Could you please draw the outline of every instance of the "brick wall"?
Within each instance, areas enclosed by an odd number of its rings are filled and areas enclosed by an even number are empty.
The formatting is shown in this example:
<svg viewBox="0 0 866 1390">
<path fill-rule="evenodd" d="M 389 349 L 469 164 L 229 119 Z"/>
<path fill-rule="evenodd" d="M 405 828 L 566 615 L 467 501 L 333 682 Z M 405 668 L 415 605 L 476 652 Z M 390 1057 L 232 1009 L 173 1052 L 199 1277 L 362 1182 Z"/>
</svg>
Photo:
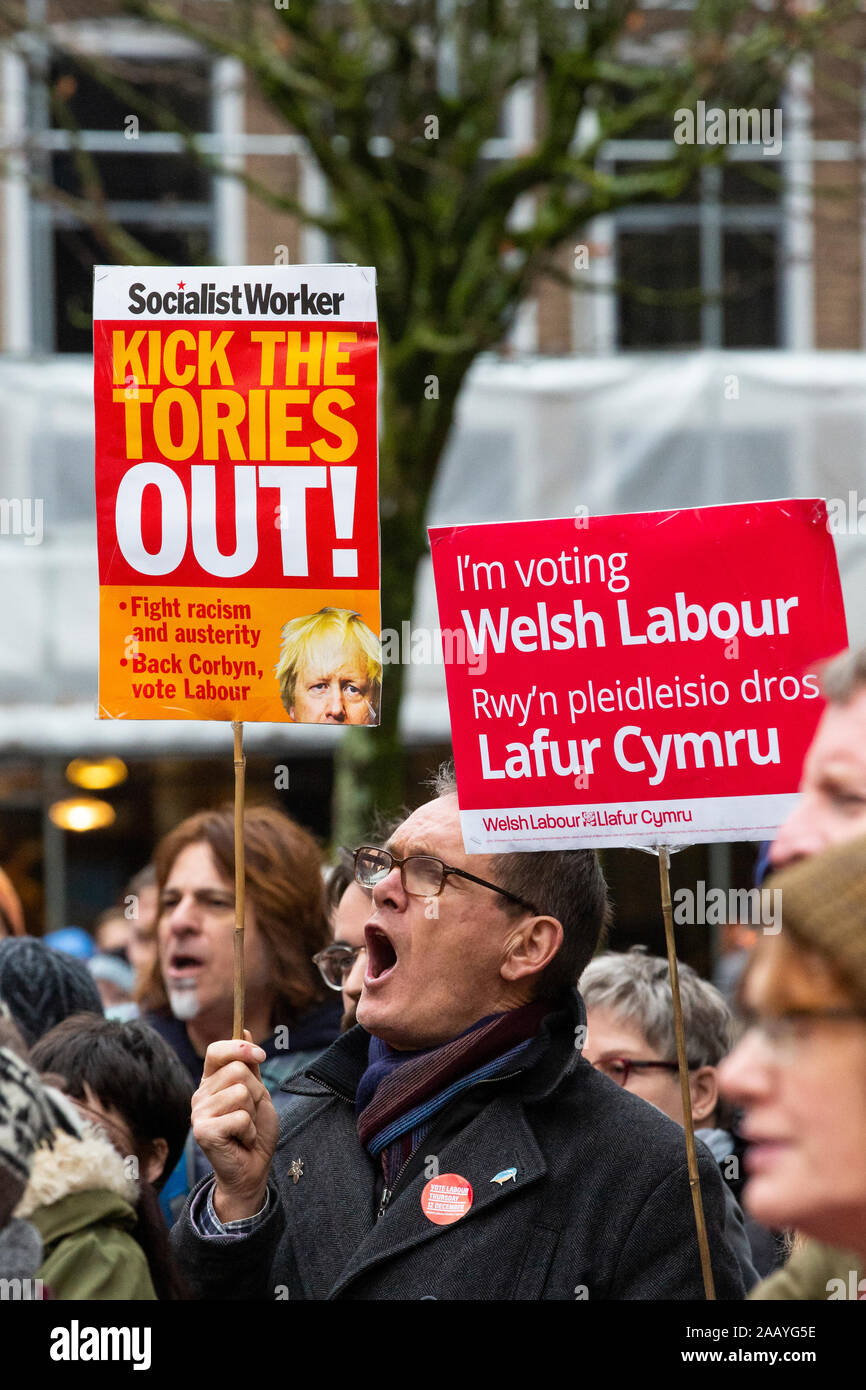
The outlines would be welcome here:
<svg viewBox="0 0 866 1390">
<path fill-rule="evenodd" d="M 250 193 L 247 197 L 247 256 L 250 264 L 274 263 L 277 246 L 287 246 L 290 263 L 303 261 L 302 233 L 298 220 L 289 213 L 270 206 Z M 299 198 L 300 162 L 296 155 L 252 155 L 245 162 L 246 173 L 274 192 L 290 198 Z M 252 86 L 248 83 L 245 100 L 245 125 L 249 133 L 274 135 L 289 133 L 286 126 L 261 98 Z"/>
<path fill-rule="evenodd" d="M 815 348 L 855 349 L 863 346 L 863 272 L 862 171 L 855 161 L 817 162 L 814 169 L 814 262 Z M 866 33 L 862 16 L 840 29 L 839 43 L 861 53 L 860 60 L 822 56 L 814 64 L 813 91 L 814 95 L 813 134 L 815 139 L 853 142 L 859 145 L 862 110 L 851 94 L 863 90 L 862 52 Z"/>
<path fill-rule="evenodd" d="M 815 347 L 829 349 L 856 349 L 864 344 L 864 271 L 862 209 L 862 172 L 854 161 L 817 162 L 814 168 L 814 266 Z M 860 111 L 850 94 L 863 88 L 862 64 L 855 59 L 822 57 L 815 64 L 813 136 L 817 139 L 859 141 Z M 250 263 L 273 263 L 277 247 L 286 246 L 292 263 L 304 259 L 302 232 L 296 218 L 247 194 L 247 256 Z M 565 354 L 588 346 L 587 340 L 575 343 L 573 332 L 574 307 L 568 288 L 552 279 L 544 279 L 537 288 L 537 350 L 546 354 Z M 250 175 L 289 197 L 299 196 L 300 167 L 297 156 L 251 155 L 245 164 Z M 112 0 L 53 0 L 49 8 L 50 19 L 104 18 L 116 11 Z M 286 127 L 251 87 L 246 93 L 246 122 L 249 132 L 285 133 Z M 839 32 L 839 41 L 862 54 L 866 46 L 866 17 L 857 16 Z M 193 0 L 184 7 L 189 16 L 213 21 L 222 7 L 214 0 Z M 573 244 L 583 237 L 581 232 L 560 249 L 554 260 L 567 274 L 573 270 Z M 648 12 L 634 38 L 643 38 L 671 18 Z M 7 327 L 0 304 L 0 347 L 7 343 Z M 0 258 L 4 253 L 4 222 L 0 216 Z M 0 211 L 5 207 L 5 193 L 0 185 Z"/>
</svg>

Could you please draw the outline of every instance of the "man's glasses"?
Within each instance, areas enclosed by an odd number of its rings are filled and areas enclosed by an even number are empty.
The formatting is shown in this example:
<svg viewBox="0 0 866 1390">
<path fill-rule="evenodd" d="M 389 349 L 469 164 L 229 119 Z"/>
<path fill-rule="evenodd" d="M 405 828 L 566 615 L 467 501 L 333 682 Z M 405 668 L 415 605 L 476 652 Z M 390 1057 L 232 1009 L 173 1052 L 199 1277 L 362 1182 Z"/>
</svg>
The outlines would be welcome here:
<svg viewBox="0 0 866 1390">
<path fill-rule="evenodd" d="M 395 866 L 399 867 L 404 891 L 411 896 L 434 897 L 441 893 L 449 876 L 454 875 L 488 888 L 524 908 L 534 915 L 539 915 L 536 908 L 530 903 L 498 885 L 446 864 L 437 857 L 426 855 L 411 855 L 401 860 L 386 850 L 369 846 L 362 846 L 354 851 L 354 871 L 356 883 L 369 890 L 385 880 Z"/>
<path fill-rule="evenodd" d="M 678 1063 L 656 1060 L 639 1060 L 626 1057 L 609 1057 L 600 1060 L 594 1064 L 597 1069 L 601 1071 L 622 1087 L 626 1087 L 631 1074 L 655 1069 L 673 1072 L 678 1072 Z M 697 1064 L 689 1063 L 689 1070 L 695 1069 Z"/>
<path fill-rule="evenodd" d="M 340 991 L 351 972 L 360 953 L 366 950 L 366 945 L 356 948 L 340 945 L 333 945 L 317 953 L 312 957 L 326 985 L 333 990 Z"/>
</svg>

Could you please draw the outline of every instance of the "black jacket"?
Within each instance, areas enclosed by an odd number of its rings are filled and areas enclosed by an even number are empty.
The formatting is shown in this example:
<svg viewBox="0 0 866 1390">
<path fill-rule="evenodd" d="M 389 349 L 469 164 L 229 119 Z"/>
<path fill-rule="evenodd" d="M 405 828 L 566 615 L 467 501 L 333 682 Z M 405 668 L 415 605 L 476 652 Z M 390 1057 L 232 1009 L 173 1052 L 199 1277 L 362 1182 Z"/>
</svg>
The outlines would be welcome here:
<svg viewBox="0 0 866 1390">
<path fill-rule="evenodd" d="M 272 1168 L 269 1215 L 244 1237 L 200 1237 L 190 1222 L 188 1205 L 171 1236 L 186 1277 L 204 1298 L 319 1300 L 332 1299 L 542 1300 L 704 1299 L 682 1129 L 655 1108 L 624 1090 L 587 1063 L 574 1047 L 575 1027 L 586 1018 L 581 998 L 573 992 L 566 1008 L 549 1017 L 517 1074 L 480 1083 L 443 1112 L 403 1173 L 380 1220 L 376 1218 L 382 1190 L 381 1170 L 358 1143 L 352 1098 L 367 1061 L 368 1034 L 358 1026 L 340 1038 L 305 1074 L 283 1083 L 296 1099 L 281 1115 L 280 1137 Z M 745 1294 L 736 1259 L 722 1233 L 725 1219 L 722 1179 L 711 1153 L 699 1143 L 699 1167 L 717 1298 L 740 1299 Z M 470 1211 L 453 1225 L 433 1225 L 422 1211 L 421 1194 L 434 1167 L 467 1179 L 474 1193 Z M 515 1178 L 496 1183 L 493 1177 L 515 1167 Z M 289 1167 L 300 1158 L 303 1172 L 295 1182 Z"/>
<path fill-rule="evenodd" d="M 288 1030 L 288 1045 L 277 1046 L 277 1032 L 273 1033 L 259 1044 L 266 1053 L 266 1062 L 262 1064 L 262 1077 L 266 1084 L 268 1068 L 272 1064 L 282 1064 L 284 1077 L 287 1070 L 300 1070 L 310 1059 L 307 1054 L 324 1050 L 339 1036 L 342 1000 L 331 995 L 299 1018 Z M 155 1030 L 171 1047 L 187 1069 L 197 1088 L 201 1082 L 204 1060 L 195 1050 L 190 1040 L 185 1023 L 175 1018 L 168 1008 L 143 1013 L 142 1020 Z M 299 1053 L 296 1066 L 285 1062 Z"/>
</svg>

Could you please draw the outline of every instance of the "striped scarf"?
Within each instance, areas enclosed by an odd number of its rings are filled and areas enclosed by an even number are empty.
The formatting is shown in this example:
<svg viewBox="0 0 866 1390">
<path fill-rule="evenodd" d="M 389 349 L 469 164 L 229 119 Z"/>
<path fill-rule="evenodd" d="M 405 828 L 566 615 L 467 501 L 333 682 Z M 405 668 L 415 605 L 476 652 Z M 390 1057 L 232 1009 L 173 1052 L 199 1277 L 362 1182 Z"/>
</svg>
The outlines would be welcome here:
<svg viewBox="0 0 866 1390">
<path fill-rule="evenodd" d="M 484 1018 L 451 1041 L 434 1048 L 416 1052 L 396 1052 L 375 1036 L 370 1039 L 367 1068 L 358 1085 L 355 1102 L 358 1136 L 362 1145 L 373 1158 L 380 1155 L 386 1188 L 392 1189 L 398 1174 L 430 1130 L 435 1116 L 456 1096 L 478 1082 L 505 1072 L 526 1051 L 550 1008 L 549 1003 L 535 1001 L 520 1008 Z"/>
</svg>

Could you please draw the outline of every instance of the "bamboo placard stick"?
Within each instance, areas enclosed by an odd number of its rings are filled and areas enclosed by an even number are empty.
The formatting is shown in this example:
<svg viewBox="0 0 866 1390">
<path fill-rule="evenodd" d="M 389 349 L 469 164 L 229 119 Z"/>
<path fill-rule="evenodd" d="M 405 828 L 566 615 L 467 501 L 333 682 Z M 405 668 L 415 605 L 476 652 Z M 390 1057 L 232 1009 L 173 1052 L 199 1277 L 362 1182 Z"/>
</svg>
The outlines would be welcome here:
<svg viewBox="0 0 866 1390">
<path fill-rule="evenodd" d="M 234 988 L 233 1039 L 242 1039 L 244 1030 L 244 941 L 245 885 L 244 832 L 245 758 L 243 752 L 243 722 L 233 720 L 232 727 L 234 738 L 234 838 L 235 860 L 235 921 L 233 937 L 234 943 Z"/>
<path fill-rule="evenodd" d="M 688 1063 L 677 965 L 669 880 L 669 851 L 665 845 L 658 849 L 662 905 L 672 994 L 678 1063 L 683 1106 L 689 1180 L 695 1216 L 706 1300 L 715 1300 L 715 1292 L 701 1192 L 692 1115 Z"/>
</svg>

